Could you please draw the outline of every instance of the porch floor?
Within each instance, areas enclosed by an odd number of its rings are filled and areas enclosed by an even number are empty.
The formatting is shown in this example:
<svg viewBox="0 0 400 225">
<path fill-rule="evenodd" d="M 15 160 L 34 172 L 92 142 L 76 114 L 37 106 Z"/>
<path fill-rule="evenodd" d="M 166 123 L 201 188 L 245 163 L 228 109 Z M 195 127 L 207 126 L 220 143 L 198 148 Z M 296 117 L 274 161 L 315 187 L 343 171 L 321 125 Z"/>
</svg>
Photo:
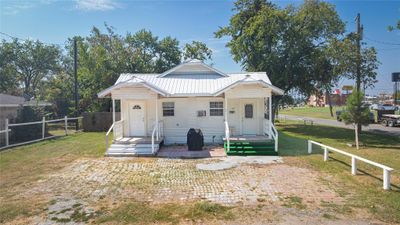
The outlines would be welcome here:
<svg viewBox="0 0 400 225">
<path fill-rule="evenodd" d="M 262 135 L 234 135 L 229 138 L 230 141 L 243 141 L 260 142 L 267 142 L 273 140 L 270 137 Z M 223 138 L 224 141 L 226 141 L 226 138 Z"/>
<path fill-rule="evenodd" d="M 222 145 L 205 145 L 201 151 L 189 151 L 187 145 L 169 145 L 165 146 L 162 146 L 159 151 L 158 151 L 156 156 L 158 157 L 165 158 L 209 158 L 222 157 L 226 157 L 226 154 Z"/>
</svg>

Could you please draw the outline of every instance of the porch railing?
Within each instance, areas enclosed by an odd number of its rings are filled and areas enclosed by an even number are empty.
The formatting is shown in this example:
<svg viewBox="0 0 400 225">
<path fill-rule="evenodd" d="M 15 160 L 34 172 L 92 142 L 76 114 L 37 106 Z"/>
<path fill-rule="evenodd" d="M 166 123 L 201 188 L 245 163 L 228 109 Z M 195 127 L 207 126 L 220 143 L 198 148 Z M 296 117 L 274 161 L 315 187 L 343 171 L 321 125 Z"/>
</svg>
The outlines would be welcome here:
<svg viewBox="0 0 400 225">
<path fill-rule="evenodd" d="M 230 133 L 228 121 L 226 121 L 224 122 L 225 126 L 225 131 L 226 145 L 226 149 L 228 153 L 230 149 Z"/>
<path fill-rule="evenodd" d="M 278 152 L 278 146 L 279 134 L 274 125 L 272 122 L 273 121 L 269 121 L 270 128 L 270 132 L 271 136 L 273 139 L 275 143 L 275 151 Z"/>
<path fill-rule="evenodd" d="M 123 124 L 124 120 L 119 120 L 121 121 L 117 121 L 112 124 L 106 134 L 106 150 L 108 150 L 109 142 L 109 135 L 112 130 L 113 132 L 113 139 L 115 140 L 123 137 Z"/>
<path fill-rule="evenodd" d="M 162 121 L 157 122 L 159 123 L 155 122 L 152 133 L 152 140 L 151 138 L 152 144 L 152 154 L 154 154 L 156 153 L 155 146 L 155 138 L 158 142 L 160 138 L 163 137 L 164 134 L 163 129 L 163 121 Z"/>
</svg>

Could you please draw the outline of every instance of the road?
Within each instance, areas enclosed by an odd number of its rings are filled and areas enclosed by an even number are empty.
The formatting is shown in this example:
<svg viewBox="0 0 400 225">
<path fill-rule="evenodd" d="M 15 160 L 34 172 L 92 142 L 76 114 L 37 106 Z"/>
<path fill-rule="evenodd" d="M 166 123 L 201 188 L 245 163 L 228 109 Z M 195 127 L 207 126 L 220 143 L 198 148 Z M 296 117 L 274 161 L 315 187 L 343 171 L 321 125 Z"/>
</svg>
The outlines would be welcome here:
<svg viewBox="0 0 400 225">
<path fill-rule="evenodd" d="M 316 124 L 318 124 L 330 126 L 341 127 L 346 128 L 353 129 L 353 125 L 346 125 L 342 122 L 341 122 L 334 120 L 317 118 L 307 117 L 288 115 L 281 115 L 283 114 L 279 115 L 280 119 L 282 116 L 288 120 L 302 120 L 304 119 L 313 121 Z M 368 126 L 363 126 L 362 130 L 372 132 L 384 134 L 396 136 L 400 137 L 400 127 L 386 127 L 380 124 L 371 124 Z"/>
</svg>

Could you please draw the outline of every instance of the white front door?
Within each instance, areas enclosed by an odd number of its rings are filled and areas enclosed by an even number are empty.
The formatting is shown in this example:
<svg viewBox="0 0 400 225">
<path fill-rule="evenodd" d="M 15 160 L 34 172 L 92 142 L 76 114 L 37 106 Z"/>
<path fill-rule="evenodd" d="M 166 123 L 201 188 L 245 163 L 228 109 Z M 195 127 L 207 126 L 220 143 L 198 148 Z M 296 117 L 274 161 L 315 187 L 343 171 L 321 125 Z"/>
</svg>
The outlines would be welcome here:
<svg viewBox="0 0 400 225">
<path fill-rule="evenodd" d="M 129 103 L 129 126 L 130 136 L 145 136 L 145 103 L 143 102 L 137 102 L 133 103 Z"/>
<path fill-rule="evenodd" d="M 257 114 L 256 105 L 256 101 L 254 100 L 242 100 L 241 109 L 242 107 L 242 114 L 241 112 L 242 118 L 242 135 L 256 135 L 258 130 L 257 117 L 256 112 Z"/>
</svg>

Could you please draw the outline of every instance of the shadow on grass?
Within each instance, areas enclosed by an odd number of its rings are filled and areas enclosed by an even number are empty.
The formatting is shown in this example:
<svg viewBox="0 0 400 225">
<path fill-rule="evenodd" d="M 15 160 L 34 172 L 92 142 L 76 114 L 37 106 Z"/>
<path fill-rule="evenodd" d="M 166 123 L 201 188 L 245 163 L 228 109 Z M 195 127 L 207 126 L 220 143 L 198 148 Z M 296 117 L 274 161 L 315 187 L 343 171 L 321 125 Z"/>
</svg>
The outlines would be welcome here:
<svg viewBox="0 0 400 225">
<path fill-rule="evenodd" d="M 279 156 L 303 156 L 308 155 L 308 147 L 307 140 L 308 139 L 296 136 L 298 134 L 313 139 L 317 137 L 321 139 L 327 138 L 336 140 L 340 142 L 351 142 L 352 139 L 345 137 L 345 135 L 350 135 L 347 129 L 330 127 L 322 126 L 323 127 L 313 126 L 308 126 L 297 124 L 290 124 L 290 126 L 281 127 L 279 135 Z M 390 146 L 390 144 L 398 146 L 399 142 L 395 140 L 397 137 L 378 137 L 374 134 L 363 134 L 368 146 L 376 148 L 383 147 L 389 149 L 396 149 L 400 150 L 400 147 Z M 357 169 L 359 175 L 365 175 L 380 181 L 383 182 L 383 178 L 374 175 L 364 170 Z M 344 161 L 334 158 L 330 156 L 329 159 L 349 167 L 349 172 L 350 174 L 351 165 Z M 323 154 L 323 150 L 321 147 L 313 145 L 313 154 Z M 400 186 L 392 184 L 392 190 L 396 192 L 400 192 Z M 376 145 L 372 145 L 373 142 Z"/>
<path fill-rule="evenodd" d="M 383 181 L 382 177 L 379 177 L 372 174 L 364 170 L 358 169 L 357 170 L 357 175 L 360 176 L 360 175 L 363 176 L 363 175 L 368 176 L 377 180 L 378 180 L 383 183 Z M 339 159 L 334 158 L 330 156 L 329 155 L 329 159 L 336 162 L 346 166 L 349 167 L 349 172 L 350 174 L 351 165 L 348 163 Z M 400 192 L 400 186 L 396 185 L 392 183 L 391 184 L 391 190 L 396 192 Z"/>
<path fill-rule="evenodd" d="M 325 138 L 333 139 L 339 142 L 344 143 L 354 143 L 354 131 L 350 129 L 345 128 L 322 126 L 324 125 L 313 125 L 313 126 L 301 124 L 290 123 L 288 124 L 280 124 L 280 130 L 286 133 L 293 133 L 297 135 L 303 136 L 304 138 L 319 139 L 327 139 Z M 362 132 L 360 136 L 360 140 L 366 147 L 381 148 L 396 149 L 400 151 L 400 137 L 378 134 L 367 132 Z"/>
<path fill-rule="evenodd" d="M 308 153 L 308 148 L 307 139 L 297 137 L 286 133 L 280 132 L 279 135 L 279 152 L 278 150 L 279 155 L 284 156 L 294 156 L 311 155 L 309 154 Z M 322 154 L 323 152 L 324 151 L 320 148 L 316 146 L 313 147 L 313 153 L 311 154 Z"/>
</svg>

